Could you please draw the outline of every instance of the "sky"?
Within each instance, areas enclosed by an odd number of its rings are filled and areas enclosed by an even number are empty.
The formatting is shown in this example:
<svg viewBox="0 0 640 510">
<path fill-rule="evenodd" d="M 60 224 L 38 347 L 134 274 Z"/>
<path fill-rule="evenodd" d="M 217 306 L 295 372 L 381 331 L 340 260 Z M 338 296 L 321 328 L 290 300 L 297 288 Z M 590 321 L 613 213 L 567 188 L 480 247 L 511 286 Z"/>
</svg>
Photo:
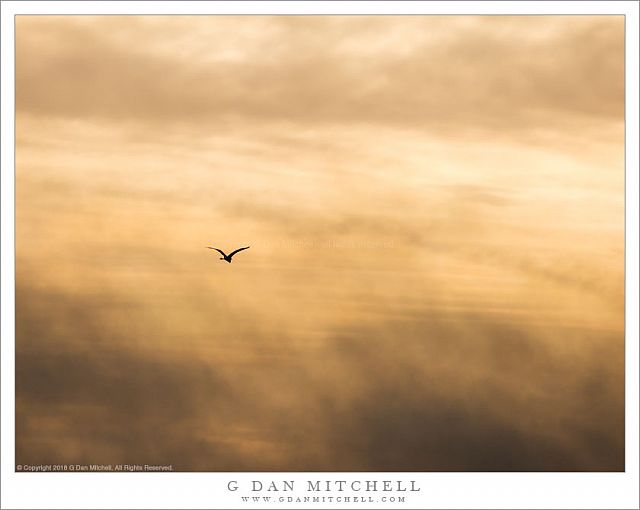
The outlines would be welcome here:
<svg viewBox="0 0 640 510">
<path fill-rule="evenodd" d="M 16 16 L 16 464 L 162 464 L 183 471 L 624 471 L 624 18 L 620 16 L 199 16 Z M 206 245 L 228 250 L 251 245 L 228 264 Z"/>
</svg>

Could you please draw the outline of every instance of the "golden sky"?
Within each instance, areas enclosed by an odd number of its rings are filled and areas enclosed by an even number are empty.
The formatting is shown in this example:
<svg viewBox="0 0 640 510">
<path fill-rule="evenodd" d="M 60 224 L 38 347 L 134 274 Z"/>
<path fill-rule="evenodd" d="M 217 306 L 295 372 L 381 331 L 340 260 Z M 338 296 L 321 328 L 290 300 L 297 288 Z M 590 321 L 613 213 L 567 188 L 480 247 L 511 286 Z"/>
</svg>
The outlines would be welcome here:
<svg viewBox="0 0 640 510">
<path fill-rule="evenodd" d="M 146 17 L 20 16 L 16 17 L 17 463 L 112 463 L 171 464 L 178 470 L 315 471 L 608 471 L 624 469 L 624 20 L 622 16 L 316 16 L 150 16 Z M 252 245 L 227 265 L 205 246 L 227 250 Z"/>
</svg>

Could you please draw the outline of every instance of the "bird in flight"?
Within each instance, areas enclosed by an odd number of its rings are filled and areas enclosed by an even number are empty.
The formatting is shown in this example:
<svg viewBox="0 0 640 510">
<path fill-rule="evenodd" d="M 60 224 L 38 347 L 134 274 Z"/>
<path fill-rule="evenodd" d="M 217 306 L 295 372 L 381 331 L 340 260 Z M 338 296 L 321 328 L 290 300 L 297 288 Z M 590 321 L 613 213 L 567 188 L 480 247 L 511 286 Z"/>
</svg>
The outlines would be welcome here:
<svg viewBox="0 0 640 510">
<path fill-rule="evenodd" d="M 232 257 L 237 253 L 244 250 L 248 249 L 250 246 L 245 247 L 241 248 L 235 250 L 227 255 L 221 250 L 217 248 L 212 247 L 208 247 L 206 248 L 211 249 L 217 251 L 223 256 L 220 260 L 224 260 L 231 264 L 232 260 Z"/>
</svg>

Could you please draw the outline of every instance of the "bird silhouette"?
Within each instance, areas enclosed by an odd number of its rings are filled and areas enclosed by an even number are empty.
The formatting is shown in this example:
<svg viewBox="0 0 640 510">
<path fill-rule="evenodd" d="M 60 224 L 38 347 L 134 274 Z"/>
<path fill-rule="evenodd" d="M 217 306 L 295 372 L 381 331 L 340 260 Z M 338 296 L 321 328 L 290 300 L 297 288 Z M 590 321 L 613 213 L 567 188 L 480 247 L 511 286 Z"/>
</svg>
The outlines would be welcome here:
<svg viewBox="0 0 640 510">
<path fill-rule="evenodd" d="M 241 248 L 235 250 L 227 255 L 221 250 L 217 248 L 212 247 L 208 247 L 206 248 L 211 249 L 217 251 L 223 256 L 220 260 L 224 260 L 229 263 L 233 262 L 232 261 L 232 257 L 237 253 L 244 250 L 248 249 L 250 246 L 245 247 Z"/>
</svg>

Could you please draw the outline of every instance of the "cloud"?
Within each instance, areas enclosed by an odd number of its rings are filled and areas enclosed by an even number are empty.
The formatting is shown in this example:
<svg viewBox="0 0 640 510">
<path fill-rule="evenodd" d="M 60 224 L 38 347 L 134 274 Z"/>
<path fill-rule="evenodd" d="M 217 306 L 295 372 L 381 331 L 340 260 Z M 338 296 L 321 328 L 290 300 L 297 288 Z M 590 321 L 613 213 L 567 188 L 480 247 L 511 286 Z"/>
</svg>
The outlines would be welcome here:
<svg viewBox="0 0 640 510">
<path fill-rule="evenodd" d="M 624 404 L 620 391 L 624 384 L 621 370 L 623 355 L 619 336 L 606 348 L 598 336 L 584 331 L 556 330 L 527 330 L 482 316 L 444 316 L 440 313 L 387 323 L 365 332 L 357 327 L 345 330 L 335 338 L 335 345 L 347 359 L 353 379 L 366 378 L 365 389 L 333 416 L 332 434 L 341 460 L 356 469 L 386 471 L 453 471 L 622 470 L 624 466 Z M 582 351 L 582 358 L 572 360 L 554 343 L 562 337 L 569 343 L 585 341 L 590 347 Z"/>
<path fill-rule="evenodd" d="M 623 338 L 584 330 L 534 328 L 501 322 L 485 315 L 416 311 L 396 320 L 382 314 L 372 327 L 350 320 L 335 328 L 316 349 L 301 348 L 292 329 L 283 330 L 276 338 L 265 326 L 222 336 L 211 331 L 206 342 L 217 346 L 222 341 L 246 353 L 235 362 L 222 352 L 212 357 L 206 351 L 170 348 L 166 340 L 180 330 L 182 344 L 189 345 L 199 333 L 197 329 L 171 328 L 148 339 L 138 338 L 139 330 L 153 335 L 154 327 L 122 329 L 116 321 L 100 323 L 98 310 L 105 309 L 105 300 L 19 288 L 17 300 L 17 463 L 145 463 L 172 464 L 175 470 L 198 471 L 538 471 L 620 471 L 624 466 Z M 249 310 L 237 310 L 237 316 L 224 319 L 238 329 Z M 144 315 L 133 314 L 129 320 L 144 321 Z"/>
<path fill-rule="evenodd" d="M 470 17 L 457 20 L 445 17 L 331 18 L 296 17 L 230 18 L 204 18 L 192 23 L 193 36 L 185 36 L 191 21 L 169 18 L 151 25 L 146 18 L 24 18 L 18 18 L 16 84 L 18 113 L 72 117 L 88 117 L 213 127 L 235 121 L 256 123 L 282 121 L 306 124 L 366 124 L 403 125 L 448 134 L 482 130 L 571 130 L 595 121 L 621 123 L 623 115 L 624 93 L 623 17 Z M 173 38 L 177 48 L 173 53 L 166 49 Z M 229 36 L 232 25 L 241 36 Z M 235 53 L 236 58 L 215 57 Z"/>
<path fill-rule="evenodd" d="M 16 316 L 17 462 L 158 463 L 195 471 L 378 470 L 621 470 L 624 466 L 623 152 L 621 148 L 623 29 L 622 17 L 17 17 L 17 33 Z M 220 244 L 224 250 L 251 243 L 237 263 L 221 265 L 204 246 Z"/>
</svg>

